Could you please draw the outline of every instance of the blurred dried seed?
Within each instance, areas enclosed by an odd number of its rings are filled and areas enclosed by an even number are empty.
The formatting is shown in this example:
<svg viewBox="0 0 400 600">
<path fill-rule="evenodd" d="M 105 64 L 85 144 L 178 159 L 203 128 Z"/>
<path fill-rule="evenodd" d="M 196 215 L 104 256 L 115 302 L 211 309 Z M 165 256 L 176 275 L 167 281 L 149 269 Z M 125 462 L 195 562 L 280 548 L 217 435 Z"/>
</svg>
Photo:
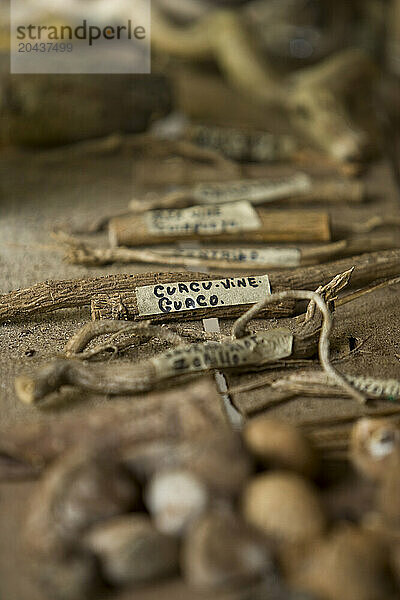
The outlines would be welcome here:
<svg viewBox="0 0 400 600">
<path fill-rule="evenodd" d="M 318 496 L 312 485 L 298 475 L 290 472 L 278 471 L 259 475 L 252 479 L 244 489 L 243 498 L 243 514 L 247 521 L 257 527 L 267 535 L 281 542 L 303 542 L 316 537 L 322 533 L 326 526 L 326 518 Z"/>
<path fill-rule="evenodd" d="M 210 501 L 209 493 L 205 483 L 188 470 L 170 470 L 157 472 L 149 482 L 145 495 L 145 503 L 151 515 L 158 530 L 168 535 L 182 535 L 192 521 L 204 512 Z"/>
<path fill-rule="evenodd" d="M 266 466 L 271 468 L 292 470 L 306 476 L 311 476 L 315 475 L 317 467 L 317 457 L 309 441 L 303 433 L 299 429 L 292 425 L 269 417 L 262 416 L 251 420 L 246 424 L 243 433 L 245 442 L 249 450 Z"/>
<path fill-rule="evenodd" d="M 139 513 L 135 514 L 117 517 L 96 525 L 85 536 L 83 543 L 84 547 L 94 553 L 100 562 L 102 574 L 107 582 L 115 586 L 135 585 L 149 583 L 153 583 L 160 578 L 174 574 L 178 569 L 178 544 L 174 538 L 161 533 L 155 528 L 147 515 Z"/>
<path fill-rule="evenodd" d="M 260 534 L 251 527 L 242 522 L 238 516 L 233 514 L 228 511 L 214 510 L 203 516 L 193 525 L 185 539 L 182 557 L 182 566 L 184 578 L 189 585 L 204 591 L 221 590 L 243 586 L 274 572 L 275 566 L 268 543 Z"/>
</svg>

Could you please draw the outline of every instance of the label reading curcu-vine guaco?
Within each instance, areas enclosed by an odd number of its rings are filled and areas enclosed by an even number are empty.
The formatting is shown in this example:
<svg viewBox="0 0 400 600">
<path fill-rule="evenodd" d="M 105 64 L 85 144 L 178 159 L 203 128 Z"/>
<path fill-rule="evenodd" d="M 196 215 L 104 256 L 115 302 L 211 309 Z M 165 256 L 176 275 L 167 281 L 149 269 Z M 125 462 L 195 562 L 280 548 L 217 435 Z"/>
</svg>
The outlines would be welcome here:
<svg viewBox="0 0 400 600">
<path fill-rule="evenodd" d="M 160 284 L 140 287 L 136 289 L 136 297 L 139 316 L 147 316 L 196 310 L 231 306 L 255 304 L 271 293 L 268 275 L 260 276 L 184 282 L 167 284 Z"/>
</svg>

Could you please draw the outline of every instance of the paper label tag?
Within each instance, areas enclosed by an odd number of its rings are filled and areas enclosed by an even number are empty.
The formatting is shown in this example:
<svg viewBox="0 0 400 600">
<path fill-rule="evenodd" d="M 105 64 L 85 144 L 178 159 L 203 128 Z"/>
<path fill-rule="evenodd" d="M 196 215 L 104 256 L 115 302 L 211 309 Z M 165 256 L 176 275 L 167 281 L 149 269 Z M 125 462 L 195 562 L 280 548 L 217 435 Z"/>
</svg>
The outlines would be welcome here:
<svg viewBox="0 0 400 600">
<path fill-rule="evenodd" d="M 187 311 L 228 306 L 254 304 L 265 298 L 270 293 L 270 284 L 268 275 L 260 276 L 222 279 L 203 281 L 195 281 L 137 287 L 136 295 L 139 316 L 148 316 L 166 313 Z"/>
<path fill-rule="evenodd" d="M 269 266 L 295 267 L 300 265 L 301 261 L 301 251 L 297 248 L 255 248 L 235 247 L 203 248 L 182 248 L 175 250 L 167 250 L 165 254 L 201 259 L 205 261 L 215 260 L 236 263 L 244 263 L 257 264 Z"/>
<path fill-rule="evenodd" d="M 226 233 L 233 233 L 258 230 L 261 226 L 260 220 L 255 210 L 249 202 L 242 202 L 212 206 L 195 206 L 185 209 L 167 209 L 150 211 L 144 215 L 145 224 L 149 233 L 158 235 L 173 236 L 177 234 L 215 235 Z"/>
<path fill-rule="evenodd" d="M 223 369 L 262 365 L 268 362 L 274 362 L 280 359 L 288 357 L 292 354 L 293 336 L 289 330 L 284 328 L 279 328 L 245 337 L 238 340 L 221 342 L 207 342 L 170 350 L 159 356 L 151 359 L 159 377 L 164 378 L 190 373 L 206 371 L 210 369 Z"/>
<path fill-rule="evenodd" d="M 213 183 L 203 183 L 195 185 L 193 191 L 193 196 L 196 201 L 203 203 L 221 203 L 239 201 L 247 201 L 254 204 L 277 200 L 288 196 L 307 193 L 312 189 L 312 182 L 310 177 L 302 172 L 294 176 L 272 180 L 246 180 L 229 182 Z"/>
<path fill-rule="evenodd" d="M 396 399 L 400 399 L 400 382 L 392 379 L 386 380 L 382 380 L 371 377 L 345 375 L 346 379 L 358 390 L 376 398 Z"/>
<path fill-rule="evenodd" d="M 194 126 L 192 125 L 189 130 L 189 139 L 199 146 L 216 149 L 226 156 L 240 161 L 244 160 L 257 161 L 261 162 L 278 160 L 292 156 L 297 146 L 293 137 L 283 134 L 275 134 L 270 132 L 260 131 L 247 131 L 238 129 L 217 127 L 200 125 Z"/>
</svg>

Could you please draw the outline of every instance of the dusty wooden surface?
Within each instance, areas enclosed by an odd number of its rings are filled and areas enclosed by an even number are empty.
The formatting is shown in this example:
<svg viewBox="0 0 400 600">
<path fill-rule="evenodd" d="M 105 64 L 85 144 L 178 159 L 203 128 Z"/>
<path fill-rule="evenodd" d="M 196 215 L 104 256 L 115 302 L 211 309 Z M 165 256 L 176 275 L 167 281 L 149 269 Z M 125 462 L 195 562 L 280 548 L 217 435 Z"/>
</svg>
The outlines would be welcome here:
<svg viewBox="0 0 400 600">
<path fill-rule="evenodd" d="M 120 211 L 126 207 L 134 192 L 132 155 L 112 156 L 46 163 L 31 155 L 22 156 L 14 152 L 2 155 L 0 165 L 1 218 L 0 223 L 0 290 L 4 293 L 48 279 L 74 278 L 115 273 L 137 273 L 149 270 L 146 265 L 112 266 L 91 269 L 62 262 L 62 258 L 49 234 L 51 229 L 61 224 L 78 225 L 83 220 L 98 217 L 101 212 Z M 53 403 L 40 410 L 25 406 L 17 401 L 13 385 L 15 376 L 31 370 L 60 353 L 69 337 L 90 318 L 88 308 L 66 309 L 54 314 L 0 326 L 0 397 L 3 426 L 41 421 L 48 422 L 57 420 L 61 414 L 73 412 L 85 420 L 92 407 L 113 403 L 119 406 L 127 406 L 142 399 L 124 398 L 108 399 L 100 396 L 79 394 L 68 389 Z M 351 373 L 362 373 L 383 377 L 400 377 L 400 325 L 398 317 L 400 290 L 398 286 L 379 291 L 338 309 L 333 337 L 333 352 L 339 347 L 349 349 L 350 337 L 365 341 L 361 350 L 337 365 L 342 370 Z M 35 483 L 0 484 L 0 598 L 16 600 L 48 600 L 25 575 L 23 550 L 19 539 L 27 500 Z M 387 164 L 382 161 L 374 164 L 364 178 L 374 200 L 362 206 L 330 208 L 333 220 L 356 222 L 376 214 L 400 216 L 400 202 L 391 172 Z M 291 421 L 308 420 L 363 411 L 352 400 L 308 399 L 295 400 L 276 408 L 274 412 Z M 156 597 L 192 600 L 199 597 L 176 580 L 135 592 L 135 599 L 144 600 Z M 253 400 L 261 401 L 267 392 L 262 390 L 236 395 L 232 398 L 239 409 L 246 414 Z M 228 378 L 231 386 L 265 377 L 265 373 Z M 149 343 L 140 349 L 141 356 L 149 356 L 164 348 L 162 344 Z M 116 364 L 136 359 L 139 351 L 131 349 L 115 360 Z M 134 592 L 127 590 L 115 596 L 115 600 L 129 600 Z M 256 321 L 254 329 L 265 327 L 277 321 Z M 232 322 L 221 321 L 222 331 L 229 332 Z M 268 168 L 257 167 L 261 175 L 268 175 Z M 106 243 L 106 236 L 94 237 L 98 243 Z M 351 259 L 344 259 L 348 269 L 353 265 Z M 202 327 L 199 322 L 192 327 Z"/>
</svg>

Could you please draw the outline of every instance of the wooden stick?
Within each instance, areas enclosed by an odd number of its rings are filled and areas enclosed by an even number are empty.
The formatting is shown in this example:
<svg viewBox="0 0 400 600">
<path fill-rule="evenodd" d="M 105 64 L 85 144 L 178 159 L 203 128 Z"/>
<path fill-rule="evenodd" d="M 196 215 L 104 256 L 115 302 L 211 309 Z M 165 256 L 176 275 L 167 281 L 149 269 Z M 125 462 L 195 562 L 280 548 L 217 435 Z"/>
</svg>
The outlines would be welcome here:
<svg viewBox="0 0 400 600">
<path fill-rule="evenodd" d="M 132 200 L 129 207 L 132 212 L 141 213 L 154 209 L 167 208 L 180 208 L 190 206 L 194 204 L 211 204 L 238 201 L 248 201 L 254 205 L 268 204 L 277 202 L 302 203 L 338 203 L 342 202 L 351 203 L 361 203 L 365 198 L 365 185 L 361 181 L 342 179 L 312 180 L 309 176 L 303 173 L 295 173 L 294 175 L 277 178 L 259 180 L 255 179 L 194 185 L 190 187 L 175 191 L 157 195 L 153 198 L 139 197 Z"/>
<path fill-rule="evenodd" d="M 124 246 L 138 246 L 160 244 L 186 240 L 196 240 L 226 242 L 232 241 L 253 242 L 326 242 L 330 240 L 330 222 L 329 215 L 323 211 L 272 211 L 261 209 L 255 211 L 255 218 L 259 222 L 248 231 L 245 223 L 238 224 L 239 220 L 235 223 L 232 233 L 229 228 L 231 221 L 224 218 L 221 222 L 221 215 L 210 215 L 211 207 L 202 207 L 200 218 L 194 216 L 194 208 L 182 210 L 190 212 L 171 213 L 164 212 L 161 216 L 163 223 L 159 219 L 160 214 L 156 211 L 140 215 L 135 215 L 124 217 L 117 217 L 111 220 L 109 226 L 111 245 Z M 235 208 L 231 205 L 225 205 L 227 216 L 232 209 L 232 219 Z M 213 233 L 214 223 L 221 223 L 220 229 L 217 233 Z M 181 229 L 177 216 L 183 224 Z M 215 207 L 214 212 L 220 211 Z"/>
<path fill-rule="evenodd" d="M 197 205 L 189 208 L 152 210 L 139 214 L 117 216 L 109 221 L 109 235 L 111 246 L 143 246 L 172 243 L 178 241 L 233 242 L 237 243 L 250 242 L 325 242 L 334 239 L 339 240 L 355 234 L 367 234 L 382 226 L 396 226 L 400 224 L 400 219 L 377 214 L 365 222 L 358 223 L 339 221 L 331 225 L 329 213 L 321 210 L 269 210 L 252 206 L 251 202 L 242 200 L 235 202 Z"/>
<path fill-rule="evenodd" d="M 186 139 L 199 146 L 212 149 L 231 159 L 239 162 L 256 163 L 269 163 L 289 161 L 294 160 L 300 145 L 298 141 L 293 135 L 272 133 L 267 131 L 256 131 L 243 129 L 196 124 L 190 124 L 184 128 L 181 135 Z"/>
<path fill-rule="evenodd" d="M 395 278 L 391 279 L 369 287 L 370 288 L 358 290 L 352 294 L 345 295 L 346 296 L 335 301 L 335 306 L 341 306 L 357 299 L 360 297 L 386 287 L 388 286 L 397 285 L 400 281 L 400 276 Z"/>
<path fill-rule="evenodd" d="M 316 289 L 320 283 L 325 284 L 337 274 L 346 270 L 353 265 L 355 266 L 351 282 L 353 286 L 361 286 L 385 278 L 389 278 L 398 273 L 400 268 L 400 249 L 362 255 L 348 259 L 344 259 L 331 263 L 297 269 L 290 271 L 276 271 L 271 273 L 269 277 L 271 284 L 272 291 L 277 291 L 285 289 Z M 92 319 L 138 319 L 136 294 L 132 292 L 125 293 L 109 295 L 104 294 L 93 297 L 91 305 Z M 282 316 L 286 307 L 287 313 L 289 306 L 285 303 L 278 306 L 274 309 L 275 317 L 279 312 Z M 157 316 L 151 317 L 157 319 L 162 318 L 167 319 L 174 318 L 174 312 L 162 317 Z M 207 315 L 218 314 L 218 309 L 209 309 Z M 232 306 L 228 316 L 237 314 Z M 196 314 L 200 316 L 200 311 Z"/>
<path fill-rule="evenodd" d="M 86 324 L 67 344 L 64 350 L 66 358 L 78 358 L 82 360 L 87 360 L 100 354 L 110 350 L 116 353 L 130 346 L 143 344 L 150 339 L 156 339 L 168 342 L 176 345 L 180 345 L 184 344 L 186 340 L 179 334 L 161 325 L 154 325 L 147 321 L 139 323 L 128 323 L 121 321 L 93 321 Z M 95 346 L 89 349 L 84 350 L 90 341 L 107 333 L 112 334 L 107 342 Z M 122 336 L 121 340 L 116 339 Z"/>
<path fill-rule="evenodd" d="M 141 345 L 150 339 L 182 345 L 188 341 L 218 341 L 222 339 L 222 335 L 217 333 L 209 333 L 181 326 L 178 333 L 173 327 L 168 327 L 152 324 L 148 321 L 137 323 L 129 323 L 122 321 L 113 321 L 91 321 L 78 331 L 69 341 L 64 349 L 64 353 L 67 358 L 76 358 L 82 360 L 87 360 L 97 356 L 102 353 L 111 351 L 115 354 L 122 350 L 135 345 Z M 87 345 L 93 340 L 107 334 L 111 334 L 107 341 L 95 345 L 88 349 Z"/>
<path fill-rule="evenodd" d="M 261 397 L 252 397 L 248 394 L 241 402 L 241 410 L 247 414 L 252 414 L 266 410 L 299 397 L 340 398 L 347 398 L 351 397 L 349 393 L 342 388 L 335 385 L 331 379 L 326 377 L 326 373 L 306 370 L 308 371 L 301 371 L 274 381 L 263 386 L 266 393 Z M 367 390 L 371 378 L 361 376 L 357 378 L 346 375 L 343 375 L 350 385 L 354 387 L 356 378 L 359 384 L 355 389 L 362 390 L 366 398 L 377 398 L 377 396 Z M 390 384 L 390 381 L 381 381 L 380 384 L 381 389 Z M 400 399 L 400 382 L 396 382 L 398 391 L 397 399 Z M 382 400 L 389 400 L 389 397 L 384 394 L 378 396 Z"/>
<path fill-rule="evenodd" d="M 360 287 L 381 279 L 387 279 L 398 276 L 400 269 L 400 249 L 377 252 L 368 253 L 324 264 L 300 268 L 290 271 L 278 271 L 271 273 L 270 278 L 272 290 L 275 291 L 279 289 L 316 289 L 320 284 L 325 284 L 337 274 L 343 272 L 352 267 L 354 268 L 350 284 L 354 287 Z"/>
<path fill-rule="evenodd" d="M 143 287 L 184 282 L 215 281 L 215 277 L 203 273 L 179 272 L 177 273 L 144 273 L 133 275 L 120 274 L 94 278 L 65 280 L 57 281 L 52 280 L 37 284 L 30 288 L 19 290 L 0 296 L 0 323 L 18 318 L 25 318 L 40 314 L 44 314 L 65 308 L 73 308 L 90 305 L 93 298 L 98 300 L 100 308 L 96 308 L 97 300 L 92 308 L 92 318 L 99 318 L 102 314 L 100 306 L 103 297 L 106 302 L 107 315 L 112 318 L 125 320 L 132 316 L 132 310 L 137 312 L 136 289 Z M 243 305 L 201 309 L 186 312 L 186 318 L 201 318 L 217 314 L 221 316 L 234 316 L 241 313 L 247 306 Z M 279 303 L 264 313 L 272 317 L 289 316 L 294 312 L 294 302 Z M 168 320 L 172 318 L 181 318 L 182 313 L 167 313 L 158 316 L 158 320 Z"/>
<path fill-rule="evenodd" d="M 201 60 L 214 58 L 220 69 L 231 84 L 265 105 L 278 105 L 286 110 L 293 125 L 306 136 L 340 161 L 356 160 L 363 157 L 368 142 L 366 134 L 353 123 L 344 98 L 355 85 L 372 81 L 378 72 L 366 55 L 355 49 L 347 49 L 317 64 L 284 79 L 279 77 L 254 43 L 240 15 L 232 11 L 215 11 L 192 27 L 184 28 L 178 27 L 166 19 L 160 11 L 153 11 L 152 44 L 162 52 Z"/>
<path fill-rule="evenodd" d="M 151 390 L 160 383 L 186 375 L 219 369 L 254 370 L 272 363 L 279 364 L 280 359 L 288 357 L 307 357 L 318 349 L 322 366 L 338 385 L 349 389 L 350 395 L 359 396 L 335 370 L 329 362 L 329 337 L 332 321 L 327 304 L 349 280 L 350 271 L 338 276 L 318 293 L 303 291 L 295 291 L 279 292 L 276 296 L 285 296 L 311 300 L 318 308 L 322 316 L 322 325 L 320 314 L 309 310 L 304 321 L 300 324 L 295 321 L 295 330 L 292 334 L 288 328 L 274 328 L 258 334 L 243 336 L 243 339 L 235 339 L 238 334 L 243 332 L 243 327 L 235 326 L 233 330 L 233 339 L 182 346 L 131 365 L 119 365 L 117 370 L 111 365 L 102 365 L 101 369 L 73 361 L 61 359 L 43 367 L 33 374 L 18 377 L 15 383 L 17 395 L 24 402 L 30 404 L 37 403 L 64 386 L 72 385 L 81 389 L 113 395 L 126 394 L 135 394 Z M 268 298 L 268 303 L 272 303 L 275 299 L 273 295 Z M 258 313 L 262 306 L 256 305 Z"/>
<path fill-rule="evenodd" d="M 331 243 L 324 246 L 307 247 L 301 248 L 301 264 L 314 264 L 335 258 L 350 256 L 354 256 L 371 252 L 400 248 L 400 236 L 398 232 L 389 232 L 382 235 L 355 235 L 347 239 Z"/>
<path fill-rule="evenodd" d="M 93 299 L 92 311 L 96 314 L 97 295 L 102 294 L 101 303 L 104 318 L 111 318 L 117 294 L 122 302 L 134 308 L 135 291 L 138 287 L 163 283 L 175 283 L 181 281 L 200 281 L 212 279 L 210 275 L 186 273 L 147 273 L 134 275 L 120 274 L 94 278 L 65 280 L 50 280 L 26 289 L 14 291 L 0 296 L 0 323 L 19 318 L 27 318 L 37 314 L 45 314 L 64 308 L 74 308 L 90 305 Z M 271 273 L 269 277 L 273 292 L 285 289 L 315 289 L 320 285 L 326 283 L 337 274 L 355 266 L 352 278 L 352 286 L 360 286 L 382 279 L 397 276 L 400 269 L 400 250 L 387 250 L 363 255 L 326 264 L 300 268 L 292 271 L 282 270 Z M 294 305 L 285 304 L 285 311 L 282 304 L 280 309 L 274 309 L 265 313 L 271 315 L 279 313 L 288 316 L 294 312 Z M 120 318 L 125 318 L 125 313 L 121 305 Z M 133 319 L 137 316 L 132 310 L 128 313 Z"/>
<path fill-rule="evenodd" d="M 153 250 L 145 249 L 135 249 L 123 247 L 111 248 L 94 248 L 76 238 L 62 232 L 58 232 L 52 236 L 65 247 L 65 258 L 69 263 L 90 266 L 101 266 L 117 263 L 121 264 L 142 263 L 147 264 L 170 265 L 177 267 L 190 267 L 223 270 L 265 271 L 269 269 L 284 268 L 291 268 L 303 265 L 312 265 L 343 256 L 352 256 L 363 253 L 400 247 L 400 238 L 398 234 L 390 233 L 383 236 L 355 236 L 347 240 L 343 240 L 324 245 L 299 248 L 292 247 L 260 246 L 247 247 L 223 246 L 171 249 L 157 248 Z"/>
</svg>

